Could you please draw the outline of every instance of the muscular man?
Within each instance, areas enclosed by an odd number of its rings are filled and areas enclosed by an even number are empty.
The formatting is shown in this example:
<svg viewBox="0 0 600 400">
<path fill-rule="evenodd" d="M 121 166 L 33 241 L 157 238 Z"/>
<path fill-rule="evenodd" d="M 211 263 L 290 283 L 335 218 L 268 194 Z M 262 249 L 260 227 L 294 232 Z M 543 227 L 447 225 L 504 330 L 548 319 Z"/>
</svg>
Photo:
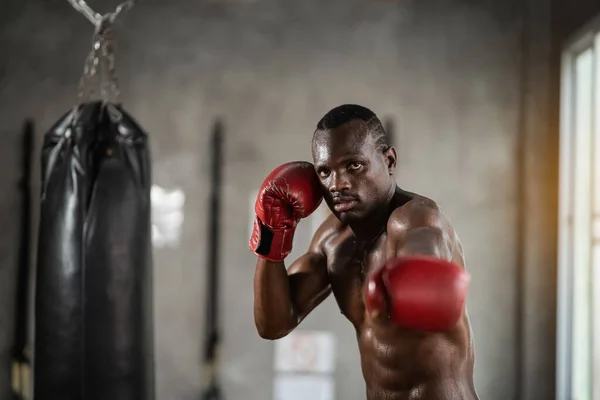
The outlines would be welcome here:
<svg viewBox="0 0 600 400">
<path fill-rule="evenodd" d="M 368 400 L 430 399 L 435 400 L 478 400 L 473 383 L 474 356 L 470 326 L 465 306 L 465 299 L 470 278 L 465 269 L 461 244 L 450 222 L 433 200 L 398 188 L 395 178 L 396 150 L 390 146 L 380 121 L 372 111 L 358 105 L 343 105 L 328 112 L 318 124 L 312 142 L 313 163 L 291 162 L 276 168 L 264 181 L 256 202 L 256 216 L 250 247 L 258 257 L 254 283 L 254 313 L 257 330 L 262 338 L 273 340 L 283 337 L 296 328 L 313 309 L 332 293 L 344 315 L 355 326 Z M 294 231 L 298 222 L 316 209 L 323 198 L 333 213 L 318 229 L 306 253 L 286 268 L 284 260 L 291 250 Z"/>
</svg>

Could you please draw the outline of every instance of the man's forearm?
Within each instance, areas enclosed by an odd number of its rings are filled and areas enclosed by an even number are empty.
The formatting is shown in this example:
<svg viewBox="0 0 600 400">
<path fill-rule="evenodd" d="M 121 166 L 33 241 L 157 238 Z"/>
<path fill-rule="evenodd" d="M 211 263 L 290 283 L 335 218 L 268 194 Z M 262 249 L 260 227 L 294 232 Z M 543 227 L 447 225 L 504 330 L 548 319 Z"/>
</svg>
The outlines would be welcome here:
<svg viewBox="0 0 600 400">
<path fill-rule="evenodd" d="M 256 327 L 260 336 L 267 339 L 277 339 L 284 336 L 292 330 L 297 324 L 297 319 L 295 310 L 291 299 L 289 279 L 287 271 L 284 262 L 272 262 L 259 258 L 256 267 L 254 282 L 254 315 Z"/>
</svg>

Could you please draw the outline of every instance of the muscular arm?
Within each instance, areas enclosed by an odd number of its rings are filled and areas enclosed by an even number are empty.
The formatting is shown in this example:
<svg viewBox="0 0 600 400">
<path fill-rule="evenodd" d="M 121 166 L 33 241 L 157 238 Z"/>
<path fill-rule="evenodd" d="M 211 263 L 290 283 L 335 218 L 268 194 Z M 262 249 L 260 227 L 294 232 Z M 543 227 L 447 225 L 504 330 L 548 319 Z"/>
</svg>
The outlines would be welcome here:
<svg viewBox="0 0 600 400">
<path fill-rule="evenodd" d="M 407 209 L 399 209 L 392 214 L 389 222 L 391 237 L 387 254 L 389 259 L 400 257 L 418 255 L 429 256 L 448 261 L 453 259 L 453 230 L 435 205 L 425 203 L 413 206 Z"/>
<path fill-rule="evenodd" d="M 463 262 L 454 259 L 455 234 L 448 222 L 434 204 L 422 202 L 397 209 L 390 217 L 388 228 L 388 262 L 370 276 L 367 287 L 366 305 L 370 316 L 382 323 L 388 323 L 388 316 L 392 322 L 409 329 L 424 332 L 429 331 L 439 332 L 452 330 L 457 325 L 464 308 L 464 304 L 470 278 L 464 269 Z"/>
<path fill-rule="evenodd" d="M 258 258 L 254 280 L 254 314 L 255 322 L 259 335 L 266 339 L 274 340 L 285 336 L 290 332 L 319 304 L 330 294 L 331 290 L 328 279 L 326 258 L 321 249 L 321 244 L 326 230 L 323 226 L 315 235 L 307 253 L 299 258 L 286 270 L 284 262 L 273 262 Z"/>
</svg>

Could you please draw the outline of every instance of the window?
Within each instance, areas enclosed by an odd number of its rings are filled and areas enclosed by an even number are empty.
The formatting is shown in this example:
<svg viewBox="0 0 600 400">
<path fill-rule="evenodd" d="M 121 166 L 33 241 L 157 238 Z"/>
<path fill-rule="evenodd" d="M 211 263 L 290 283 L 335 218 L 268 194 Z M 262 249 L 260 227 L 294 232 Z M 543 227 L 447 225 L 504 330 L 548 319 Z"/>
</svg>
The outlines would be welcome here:
<svg viewBox="0 0 600 400">
<path fill-rule="evenodd" d="M 559 253 L 558 334 L 557 365 L 557 400 L 591 400 L 600 399 L 600 380 L 592 377 L 600 375 L 600 120 L 595 117 L 600 107 L 600 29 L 586 35 L 566 50 L 563 57 L 561 103 Z"/>
</svg>

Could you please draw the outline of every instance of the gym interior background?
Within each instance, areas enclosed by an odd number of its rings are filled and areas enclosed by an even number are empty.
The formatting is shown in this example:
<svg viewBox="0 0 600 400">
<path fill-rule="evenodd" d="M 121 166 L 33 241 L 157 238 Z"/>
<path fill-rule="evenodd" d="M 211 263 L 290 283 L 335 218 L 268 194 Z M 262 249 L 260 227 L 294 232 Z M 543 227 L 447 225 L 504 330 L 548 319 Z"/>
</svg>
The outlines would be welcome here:
<svg viewBox="0 0 600 400">
<path fill-rule="evenodd" d="M 591 177 L 592 155 L 594 125 L 577 120 L 593 121 L 600 92 L 596 46 L 590 35 L 600 27 L 593 19 L 600 11 L 598 0 L 328 0 L 233 0 L 173 1 L 144 0 L 117 22 L 117 68 L 124 105 L 149 133 L 153 159 L 155 246 L 154 292 L 157 399 L 199 399 L 202 383 L 210 174 L 210 135 L 217 120 L 223 121 L 224 131 L 219 318 L 222 326 L 219 377 L 226 399 L 263 400 L 273 398 L 275 343 L 260 339 L 255 332 L 251 308 L 254 259 L 248 248 L 250 201 L 265 175 L 276 165 L 294 159 L 310 160 L 310 139 L 316 123 L 325 112 L 341 103 L 357 103 L 371 108 L 392 127 L 399 156 L 398 181 L 402 187 L 435 198 L 454 222 L 462 239 L 473 280 L 468 302 L 476 344 L 476 387 L 482 399 L 589 400 L 600 395 L 590 379 L 600 360 L 590 349 L 599 347 L 600 329 L 593 330 L 600 307 L 593 309 L 590 259 Z M 21 199 L 20 190 L 23 123 L 27 118 L 34 122 L 35 144 L 32 186 L 31 249 L 35 249 L 40 140 L 50 125 L 76 102 L 77 87 L 93 28 L 63 0 L 2 0 L 0 16 L 0 183 L 1 187 L 0 276 L 0 386 L 10 385 L 10 354 L 13 336 Z M 332 378 L 336 399 L 364 399 L 364 389 L 353 329 L 329 298 L 298 329 L 330 332 L 335 339 L 335 360 Z M 306 245 L 313 225 L 304 222 L 296 241 L 294 256 Z M 579 231 L 568 224 L 571 209 L 578 209 Z M 88 2 L 99 9 L 113 9 L 117 1 Z M 570 207 L 567 200 L 579 195 L 589 199 Z M 571 236 L 588 245 L 569 247 Z M 576 58 L 586 45 L 592 48 L 582 60 Z M 568 151 L 570 139 L 584 155 Z"/>
</svg>

